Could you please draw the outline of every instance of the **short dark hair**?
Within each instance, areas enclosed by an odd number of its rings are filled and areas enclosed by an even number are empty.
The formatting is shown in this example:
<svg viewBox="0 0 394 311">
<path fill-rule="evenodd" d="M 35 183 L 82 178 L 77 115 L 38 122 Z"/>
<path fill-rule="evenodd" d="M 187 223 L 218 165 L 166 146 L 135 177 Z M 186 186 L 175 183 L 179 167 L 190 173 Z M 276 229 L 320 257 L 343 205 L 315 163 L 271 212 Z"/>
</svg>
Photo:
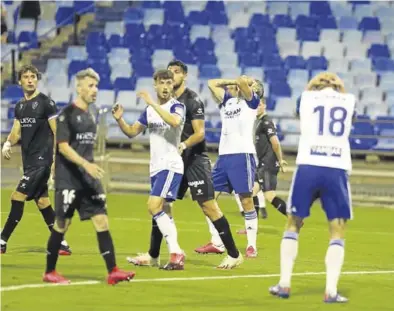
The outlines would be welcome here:
<svg viewBox="0 0 394 311">
<path fill-rule="evenodd" d="M 167 66 L 168 69 L 171 66 L 177 66 L 181 68 L 182 68 L 183 72 L 186 73 L 188 72 L 188 68 L 186 64 L 179 60 L 175 59 L 171 61 L 170 61 Z"/>
<path fill-rule="evenodd" d="M 162 80 L 162 79 L 166 80 L 169 79 L 173 80 L 174 78 L 174 76 L 172 72 L 167 69 L 161 69 L 156 71 L 153 76 L 154 81 Z"/>
<path fill-rule="evenodd" d="M 42 79 L 41 78 L 41 74 L 38 70 L 34 65 L 28 64 L 30 65 L 23 65 L 18 72 L 18 80 L 21 80 L 22 75 L 30 71 L 31 72 L 35 74 L 36 74 L 38 80 Z"/>
</svg>

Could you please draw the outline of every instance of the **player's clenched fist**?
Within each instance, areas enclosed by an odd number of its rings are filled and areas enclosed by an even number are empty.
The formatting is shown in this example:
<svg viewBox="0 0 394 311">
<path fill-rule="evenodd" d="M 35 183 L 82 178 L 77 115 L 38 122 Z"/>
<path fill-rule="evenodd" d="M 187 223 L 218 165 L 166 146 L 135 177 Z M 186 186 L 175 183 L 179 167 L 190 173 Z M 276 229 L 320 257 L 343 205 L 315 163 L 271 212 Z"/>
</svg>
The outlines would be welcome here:
<svg viewBox="0 0 394 311">
<path fill-rule="evenodd" d="M 11 157 L 12 150 L 11 149 L 11 143 L 8 141 L 6 141 L 3 146 L 2 150 L 2 154 L 5 159 L 9 160 Z"/>
<path fill-rule="evenodd" d="M 123 115 L 124 110 L 123 106 L 118 103 L 114 103 L 116 104 L 112 107 L 112 114 L 115 119 L 115 120 L 119 120 Z"/>
<path fill-rule="evenodd" d="M 150 92 L 145 91 L 141 91 L 137 93 L 137 96 L 142 99 L 149 105 L 150 105 L 154 102 L 150 94 L 148 93 Z"/>
<path fill-rule="evenodd" d="M 100 179 L 102 178 L 104 174 L 104 170 L 97 165 L 93 163 L 86 161 L 85 163 L 84 161 L 83 167 L 87 173 L 91 176 L 96 179 Z"/>
</svg>

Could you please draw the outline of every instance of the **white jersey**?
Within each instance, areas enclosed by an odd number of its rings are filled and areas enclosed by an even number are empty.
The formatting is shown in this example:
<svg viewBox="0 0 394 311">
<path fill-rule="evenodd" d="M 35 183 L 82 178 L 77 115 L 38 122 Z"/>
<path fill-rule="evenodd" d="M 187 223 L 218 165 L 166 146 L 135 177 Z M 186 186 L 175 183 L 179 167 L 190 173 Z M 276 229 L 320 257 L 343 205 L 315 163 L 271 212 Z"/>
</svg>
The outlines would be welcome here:
<svg viewBox="0 0 394 311">
<path fill-rule="evenodd" d="M 355 96 L 351 94 L 344 94 L 337 92 L 330 88 L 319 91 L 306 91 L 302 93 L 300 106 L 299 108 L 301 133 L 300 137 L 296 162 L 297 165 L 303 164 L 341 169 L 350 171 L 352 167 L 349 137 L 352 126 L 352 120 L 355 109 Z"/>
<path fill-rule="evenodd" d="M 253 97 L 249 102 L 244 99 L 231 97 L 226 91 L 223 101 L 219 106 L 222 123 L 222 127 L 219 148 L 219 155 L 244 153 L 251 154 L 255 154 L 256 152 L 253 137 L 254 124 L 257 114 L 257 108 L 260 101 L 258 96 L 253 92 Z"/>
<path fill-rule="evenodd" d="M 164 170 L 168 170 L 179 174 L 183 174 L 184 168 L 182 157 L 179 155 L 178 148 L 180 141 L 185 119 L 185 105 L 174 99 L 172 99 L 160 106 L 168 112 L 178 114 L 182 119 L 181 125 L 175 128 L 166 123 L 154 109 L 150 106 L 148 106 L 144 113 L 140 117 L 138 121 L 148 128 L 150 136 L 150 176 L 153 176 L 159 172 Z"/>
</svg>

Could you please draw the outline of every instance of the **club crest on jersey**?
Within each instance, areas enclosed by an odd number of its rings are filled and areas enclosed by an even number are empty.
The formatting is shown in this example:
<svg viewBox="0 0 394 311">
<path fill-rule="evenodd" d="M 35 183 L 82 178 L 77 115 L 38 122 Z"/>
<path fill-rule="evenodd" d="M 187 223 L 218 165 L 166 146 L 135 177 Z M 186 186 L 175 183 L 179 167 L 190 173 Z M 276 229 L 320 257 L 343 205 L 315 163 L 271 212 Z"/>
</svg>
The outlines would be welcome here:
<svg viewBox="0 0 394 311">
<path fill-rule="evenodd" d="M 32 108 L 33 110 L 36 109 L 39 103 L 38 102 L 34 102 L 32 105 Z"/>
<path fill-rule="evenodd" d="M 81 122 L 82 120 L 80 115 L 77 115 L 76 120 L 77 118 L 77 122 Z"/>
</svg>

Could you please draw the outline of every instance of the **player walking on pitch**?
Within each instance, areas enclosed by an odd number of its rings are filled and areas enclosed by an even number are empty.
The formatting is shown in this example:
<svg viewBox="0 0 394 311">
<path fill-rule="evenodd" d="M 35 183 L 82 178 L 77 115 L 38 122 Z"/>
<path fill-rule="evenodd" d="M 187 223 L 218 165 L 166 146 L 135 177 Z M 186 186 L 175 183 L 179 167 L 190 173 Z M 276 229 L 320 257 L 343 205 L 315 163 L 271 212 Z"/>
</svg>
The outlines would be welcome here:
<svg viewBox="0 0 394 311">
<path fill-rule="evenodd" d="M 108 274 L 107 283 L 113 285 L 121 281 L 128 281 L 135 276 L 135 272 L 125 272 L 119 269 L 116 264 L 114 245 L 110 234 L 106 206 L 106 197 L 100 180 L 105 172 L 94 163 L 93 150 L 96 137 L 97 126 L 94 118 L 89 111 L 89 105 L 95 102 L 98 90 L 99 76 L 92 68 L 77 72 L 76 79 L 77 97 L 74 103 L 66 107 L 59 115 L 57 121 L 57 140 L 55 186 L 55 199 L 56 219 L 55 224 L 47 245 L 47 263 L 43 281 L 53 283 L 67 283 L 71 282 L 55 271 L 61 241 L 71 222 L 74 212 L 78 210 L 81 220 L 91 220 L 95 228 L 100 252 L 106 264 Z"/>
<path fill-rule="evenodd" d="M 178 60 L 173 60 L 168 65 L 168 69 L 174 74 L 174 90 L 176 99 L 183 103 L 186 108 L 185 123 L 181 138 L 182 142 L 179 146 L 179 151 L 182 155 L 184 166 L 184 174 L 177 198 L 182 200 L 188 188 L 190 188 L 192 199 L 197 202 L 208 219 L 220 234 L 218 241 L 216 241 L 217 247 L 211 244 L 202 250 L 196 249 L 200 252 L 208 252 L 223 253 L 226 248 L 229 254 L 221 263 L 217 268 L 224 269 L 231 269 L 241 264 L 243 260 L 242 256 L 236 247 L 232 235 L 229 224 L 216 202 L 215 197 L 211 174 L 211 164 L 206 152 L 204 118 L 205 120 L 204 105 L 196 93 L 190 89 L 186 87 L 186 82 L 188 70 L 187 66 L 182 62 Z M 161 242 L 163 237 L 154 220 L 153 219 L 151 237 L 151 243 L 149 252 L 130 259 L 130 262 L 137 265 L 148 265 L 157 264 L 160 251 Z M 171 215 L 171 206 L 167 206 L 166 211 Z"/>
<path fill-rule="evenodd" d="M 326 285 L 324 303 L 339 303 L 348 302 L 347 298 L 340 296 L 337 291 L 337 285 L 344 260 L 344 245 L 345 227 L 347 220 L 352 219 L 352 213 L 350 188 L 348 180 L 348 172 L 352 169 L 349 139 L 355 108 L 355 97 L 351 94 L 345 94 L 343 82 L 333 73 L 325 72 L 319 74 L 311 80 L 307 87 L 307 91 L 303 92 L 298 110 L 301 127 L 301 131 L 296 162 L 297 168 L 294 173 L 288 201 L 288 211 L 290 215 L 280 248 L 280 265 L 281 275 L 279 283 L 269 289 L 271 294 L 284 298 L 289 298 L 292 272 L 298 251 L 298 237 L 303 219 L 309 216 L 312 203 L 315 197 L 319 194 L 322 207 L 326 214 L 329 224 L 330 240 L 325 259 L 326 269 Z"/>
<path fill-rule="evenodd" d="M 153 218 L 152 221 L 158 228 L 166 240 L 170 255 L 170 259 L 168 263 L 161 268 L 167 270 L 184 270 L 184 265 L 185 255 L 178 243 L 176 226 L 172 219 L 165 213 L 164 209 L 165 201 L 170 202 L 175 201 L 182 179 L 184 168 L 182 159 L 178 152 L 183 127 L 185 118 L 185 105 L 173 98 L 173 93 L 174 77 L 171 71 L 165 70 L 159 70 L 154 75 L 154 85 L 157 93 L 158 103 L 154 101 L 146 91 L 139 91 L 138 96 L 144 100 L 148 105 L 146 109 L 135 123 L 131 125 L 127 124 L 122 117 L 123 113 L 123 108 L 120 104 L 116 104 L 112 111 L 113 115 L 124 134 L 131 138 L 135 137 L 147 128 L 149 129 L 150 139 L 150 164 L 151 190 L 148 202 L 148 209 Z"/>
<path fill-rule="evenodd" d="M 15 105 L 15 117 L 12 129 L 3 147 L 2 152 L 4 158 L 8 160 L 11 158 L 11 146 L 17 143 L 21 139 L 22 158 L 23 168 L 23 175 L 16 189 L 11 196 L 11 209 L 7 220 L 1 233 L 1 254 L 6 253 L 8 240 L 23 216 L 25 201 L 35 200 L 36 204 L 42 215 L 50 231 L 52 231 L 55 219 L 55 213 L 51 206 L 51 204 L 48 194 L 48 182 L 53 166 L 54 137 L 56 132 L 56 123 L 57 111 L 55 102 L 38 90 L 37 85 L 40 78 L 40 74 L 37 68 L 31 65 L 25 65 L 20 70 L 18 74 L 19 85 L 23 88 L 24 97 Z M 62 240 L 58 254 L 63 255 L 71 255 L 71 250 L 66 241 Z"/>
<path fill-rule="evenodd" d="M 215 192 L 225 192 L 230 193 L 234 190 L 235 194 L 239 194 L 243 208 L 245 212 L 245 225 L 247 232 L 248 244 L 246 250 L 246 257 L 257 257 L 257 246 L 256 246 L 258 223 L 257 214 L 254 207 L 252 197 L 253 183 L 256 165 L 254 156 L 256 151 L 253 141 L 253 127 L 260 99 L 264 94 L 263 86 L 261 82 L 245 76 L 242 76 L 235 80 L 223 79 L 208 80 L 208 85 L 212 93 L 214 100 L 218 103 L 222 122 L 222 129 L 219 147 L 219 156 L 212 173 Z M 215 229 L 210 227 L 210 231 L 212 235 L 212 242 L 221 238 Z"/>
</svg>

